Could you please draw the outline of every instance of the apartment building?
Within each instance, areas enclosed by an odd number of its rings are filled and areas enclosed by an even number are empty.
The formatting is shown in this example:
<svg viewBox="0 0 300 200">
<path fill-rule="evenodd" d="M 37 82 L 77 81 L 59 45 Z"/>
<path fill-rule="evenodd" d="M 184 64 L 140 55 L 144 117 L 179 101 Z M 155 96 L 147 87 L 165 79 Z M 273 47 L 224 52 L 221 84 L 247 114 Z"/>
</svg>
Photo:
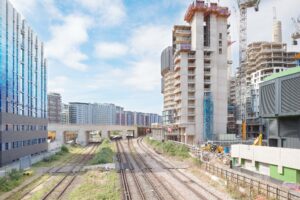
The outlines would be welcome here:
<svg viewBox="0 0 300 200">
<path fill-rule="evenodd" d="M 174 121 L 171 132 L 179 136 L 181 141 L 188 143 L 196 143 L 216 138 L 218 134 L 222 134 L 226 133 L 227 119 L 227 85 L 228 73 L 227 50 L 228 45 L 227 40 L 227 19 L 230 15 L 228 8 L 219 6 L 215 3 L 208 4 L 203 1 L 196 0 L 190 5 L 185 15 L 185 21 L 190 25 L 175 25 L 173 31 L 173 50 L 174 70 L 166 70 L 167 72 L 163 73 L 164 81 L 164 111 L 167 108 L 174 108 Z M 171 94 L 167 94 L 168 85 L 165 77 L 167 73 L 173 73 L 173 81 L 174 88 L 170 88 Z M 174 102 L 169 102 L 167 97 L 174 95 Z"/>
<path fill-rule="evenodd" d="M 227 129 L 227 133 L 236 134 L 238 133 L 236 121 L 236 78 L 234 77 L 233 76 L 230 80 L 229 85 L 228 106 L 228 116 Z"/>
<path fill-rule="evenodd" d="M 51 123 L 61 123 L 62 103 L 61 96 L 61 95 L 57 93 L 49 93 L 48 96 L 48 122 Z"/>
<path fill-rule="evenodd" d="M 0 82 L 0 97 L 1 101 L 0 106 L 0 126 L 2 127 L 0 131 L 0 166 L 22 159 L 30 162 L 30 156 L 47 151 L 47 127 L 48 123 L 47 116 L 47 69 L 44 54 L 43 42 L 42 42 L 8 0 L 0 0 L 0 69 L 1 73 Z"/>
<path fill-rule="evenodd" d="M 70 102 L 69 105 L 69 111 L 70 123 L 73 124 L 92 124 L 93 109 L 91 104 L 87 103 L 74 102 Z"/>
<path fill-rule="evenodd" d="M 174 71 L 173 52 L 173 48 L 171 47 L 166 47 L 168 48 L 164 49 L 161 55 L 161 68 L 162 82 L 161 87 L 162 87 L 161 91 L 163 95 L 164 100 L 163 109 L 163 124 L 166 126 L 170 125 L 175 122 L 174 121 L 175 102 L 174 99 Z"/>
<path fill-rule="evenodd" d="M 69 111 L 70 113 L 69 105 L 67 104 L 63 104 L 62 106 L 61 119 L 61 123 L 64 124 L 69 124 L 70 122 Z"/>
</svg>

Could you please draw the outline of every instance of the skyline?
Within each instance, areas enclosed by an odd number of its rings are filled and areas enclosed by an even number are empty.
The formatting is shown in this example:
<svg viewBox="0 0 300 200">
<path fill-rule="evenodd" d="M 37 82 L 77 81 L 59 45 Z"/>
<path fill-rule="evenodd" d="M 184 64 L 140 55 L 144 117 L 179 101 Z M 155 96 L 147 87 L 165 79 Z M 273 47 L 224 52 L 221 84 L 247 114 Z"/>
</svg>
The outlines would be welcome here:
<svg viewBox="0 0 300 200">
<path fill-rule="evenodd" d="M 176 24 L 184 24 L 183 17 L 187 7 L 192 1 L 172 0 L 155 1 L 155 4 L 144 1 L 139 2 L 116 0 L 81 0 L 60 2 L 56 0 L 12 0 L 13 5 L 26 17 L 28 23 L 46 44 L 46 53 L 48 60 L 48 68 L 49 92 L 58 92 L 62 94 L 63 102 L 75 101 L 113 103 L 125 107 L 129 110 L 138 110 L 142 112 L 153 112 L 161 114 L 162 106 L 162 96 L 160 92 L 160 52 L 171 43 L 172 26 Z M 262 1 L 259 12 L 255 13 L 253 9 L 248 9 L 248 42 L 264 40 L 271 41 L 271 37 L 273 14 L 273 6 L 277 7 L 277 18 L 282 21 L 283 29 L 283 41 L 290 45 L 292 41 L 290 35 L 295 29 L 290 18 L 297 17 L 297 9 L 300 5 L 298 0 L 289 0 L 290 7 L 282 0 L 268 1 Z M 237 27 L 238 21 L 238 12 L 234 12 L 233 5 L 237 6 L 234 1 L 221 1 L 221 5 L 228 6 L 231 11 L 230 23 L 232 40 L 237 41 L 233 46 L 234 69 L 238 64 L 238 31 Z M 261 34 L 258 30 L 264 30 Z"/>
</svg>

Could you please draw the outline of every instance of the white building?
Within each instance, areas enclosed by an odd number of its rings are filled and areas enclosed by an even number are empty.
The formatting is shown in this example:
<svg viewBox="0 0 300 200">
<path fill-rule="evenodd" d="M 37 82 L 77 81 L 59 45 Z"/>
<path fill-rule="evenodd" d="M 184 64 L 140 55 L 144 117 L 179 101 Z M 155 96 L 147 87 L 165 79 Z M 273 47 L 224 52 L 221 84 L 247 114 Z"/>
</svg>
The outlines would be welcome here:
<svg viewBox="0 0 300 200">
<path fill-rule="evenodd" d="M 174 66 L 174 86 L 173 90 L 175 105 L 175 117 L 172 129 L 172 133 L 180 136 L 180 140 L 187 143 L 197 143 L 206 140 L 213 139 L 216 135 L 226 133 L 227 117 L 227 75 L 228 71 L 227 54 L 227 19 L 230 14 L 227 8 L 218 6 L 216 3 L 207 4 L 202 1 L 194 1 L 188 9 L 185 16 L 185 20 L 190 25 L 180 26 L 174 26 L 173 32 Z M 166 101 L 164 106 L 166 107 Z"/>
</svg>

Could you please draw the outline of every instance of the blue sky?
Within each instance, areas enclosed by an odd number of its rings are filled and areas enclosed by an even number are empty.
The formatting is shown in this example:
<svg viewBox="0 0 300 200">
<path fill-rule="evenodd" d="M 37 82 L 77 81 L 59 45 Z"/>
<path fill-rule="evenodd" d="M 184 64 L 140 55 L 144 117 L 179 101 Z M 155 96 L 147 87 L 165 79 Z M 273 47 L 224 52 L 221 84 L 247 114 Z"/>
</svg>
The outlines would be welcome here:
<svg viewBox="0 0 300 200">
<path fill-rule="evenodd" d="M 163 48 L 171 44 L 172 25 L 177 24 L 184 24 L 183 16 L 191 0 L 62 0 L 10 0 L 27 20 L 34 30 L 45 43 L 45 48 L 48 59 L 48 91 L 57 92 L 62 94 L 64 102 L 75 101 L 89 102 L 112 103 L 122 106 L 129 110 L 161 113 L 163 101 L 160 91 L 160 54 Z M 291 44 L 290 34 L 295 30 L 290 18 L 299 15 L 300 0 L 262 0 L 260 12 L 256 13 L 251 9 L 248 13 L 248 41 L 271 41 L 272 14 L 272 7 L 276 6 L 279 19 L 283 21 L 283 36 L 286 43 Z M 238 41 L 238 18 L 237 7 L 234 0 L 220 0 L 221 4 L 229 7 L 232 13 L 229 21 L 231 25 L 232 40 Z M 232 53 L 235 68 L 238 62 L 238 43 L 234 43 Z"/>
</svg>

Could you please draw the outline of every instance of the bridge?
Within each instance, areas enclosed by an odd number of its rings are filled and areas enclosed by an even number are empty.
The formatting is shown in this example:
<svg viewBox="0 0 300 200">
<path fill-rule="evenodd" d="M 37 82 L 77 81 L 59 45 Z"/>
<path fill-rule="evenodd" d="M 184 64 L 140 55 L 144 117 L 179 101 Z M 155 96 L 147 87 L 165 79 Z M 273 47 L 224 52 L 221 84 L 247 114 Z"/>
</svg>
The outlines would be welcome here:
<svg viewBox="0 0 300 200">
<path fill-rule="evenodd" d="M 49 124 L 48 129 L 49 135 L 53 135 L 55 141 L 61 144 L 63 144 L 73 140 L 77 143 L 85 146 L 91 142 L 93 142 L 95 138 L 107 138 L 114 135 L 119 135 L 124 138 L 128 135 L 135 137 L 145 134 L 146 127 L 129 126 L 111 125 L 80 125 L 66 124 L 68 125 L 62 124 Z"/>
</svg>

